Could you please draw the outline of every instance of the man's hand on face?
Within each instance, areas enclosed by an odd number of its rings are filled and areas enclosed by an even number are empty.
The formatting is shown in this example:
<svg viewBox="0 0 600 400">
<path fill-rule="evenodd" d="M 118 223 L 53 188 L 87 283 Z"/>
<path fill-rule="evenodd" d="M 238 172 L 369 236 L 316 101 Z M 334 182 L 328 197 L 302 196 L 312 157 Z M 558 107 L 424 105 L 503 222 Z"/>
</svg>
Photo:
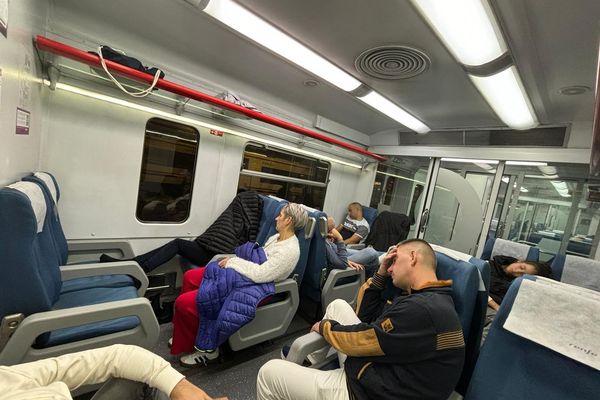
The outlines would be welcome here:
<svg viewBox="0 0 600 400">
<path fill-rule="evenodd" d="M 395 247 L 391 249 L 390 249 L 384 256 L 382 261 L 377 272 L 378 274 L 383 276 L 386 277 L 390 275 L 388 271 L 390 267 L 394 262 L 396 257 L 397 251 L 396 247 Z"/>
</svg>

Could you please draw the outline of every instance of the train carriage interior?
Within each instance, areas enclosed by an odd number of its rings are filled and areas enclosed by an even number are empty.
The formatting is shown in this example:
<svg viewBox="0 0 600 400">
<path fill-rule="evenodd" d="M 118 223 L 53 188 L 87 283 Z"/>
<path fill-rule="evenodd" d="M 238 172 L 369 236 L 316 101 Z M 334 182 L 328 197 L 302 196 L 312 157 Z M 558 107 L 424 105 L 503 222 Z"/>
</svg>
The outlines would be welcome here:
<svg viewBox="0 0 600 400">
<path fill-rule="evenodd" d="M 329 344 L 311 328 L 338 298 L 360 308 L 364 290 L 382 258 L 374 258 L 375 268 L 332 267 L 327 251 L 332 239 L 327 217 L 342 225 L 357 201 L 370 233 L 348 246 L 348 256 L 367 250 L 383 255 L 389 246 L 405 239 L 423 239 L 435 249 L 439 279 L 453 279 L 452 298 L 464 334 L 465 360 L 450 399 L 595 399 L 600 388 L 600 296 L 600 2 L 596 0 L 332 0 L 326 1 L 258 0 L 0 0 L 0 384 L 3 368 L 115 344 L 139 345 L 162 357 L 210 396 L 238 399 L 257 399 L 257 373 L 267 361 L 281 358 L 283 347 L 289 361 L 304 365 L 312 352 Z M 270 235 L 284 232 L 280 220 L 291 203 L 301 204 L 307 215 L 295 232 L 299 250 L 291 273 L 276 281 L 256 304 L 249 321 L 221 343 L 217 362 L 191 368 L 170 352 L 175 307 L 185 285 L 184 274 L 204 266 L 180 254 L 151 267 L 137 256 L 180 239 L 202 246 L 206 262 L 233 254 L 216 235 L 208 248 L 204 238 L 219 224 L 244 224 L 244 230 L 224 233 L 235 242 L 247 239 L 267 248 Z M 491 324 L 486 320 L 497 255 L 546 264 L 552 277 L 526 275 L 513 280 Z M 340 369 L 336 353 L 331 352 L 311 369 Z M 74 399 L 91 399 L 99 385 L 86 385 L 71 391 Z M 257 212 L 244 203 L 247 193 L 256 193 Z M 353 391 L 349 382 L 350 398 L 373 398 Z M 383 293 L 396 293 L 391 284 Z"/>
</svg>

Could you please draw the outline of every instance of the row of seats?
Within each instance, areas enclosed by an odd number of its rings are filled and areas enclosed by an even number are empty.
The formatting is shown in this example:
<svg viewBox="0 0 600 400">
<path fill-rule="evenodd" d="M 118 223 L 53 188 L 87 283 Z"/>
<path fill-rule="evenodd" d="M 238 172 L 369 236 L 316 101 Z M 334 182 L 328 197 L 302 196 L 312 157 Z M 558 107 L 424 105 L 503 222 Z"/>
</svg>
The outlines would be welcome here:
<svg viewBox="0 0 600 400">
<path fill-rule="evenodd" d="M 0 364 L 9 365 L 117 343 L 135 344 L 150 348 L 158 341 L 159 327 L 149 302 L 143 296 L 149 282 L 142 269 L 135 262 L 121 262 L 109 264 L 65 265 L 68 255 L 66 242 L 59 220 L 56 206 L 60 193 L 54 178 L 50 174 L 37 173 L 0 190 L 0 256 L 2 279 L 0 283 L 0 317 L 3 327 L 0 338 Z"/>
<path fill-rule="evenodd" d="M 258 307 L 255 319 L 243 327 L 228 340 L 232 350 L 239 350 L 258 343 L 283 335 L 289 326 L 299 304 L 299 295 L 305 296 L 318 303 L 327 304 L 337 298 L 342 298 L 352 303 L 355 301 L 358 289 L 364 281 L 364 271 L 357 271 L 352 269 L 331 271 L 325 282 L 322 281 L 323 272 L 327 267 L 325 244 L 327 232 L 327 216 L 324 212 L 307 208 L 309 212 L 309 225 L 297 233 L 300 245 L 300 258 L 294 270 L 289 278 L 281 282 L 276 283 L 275 287 L 277 296 L 267 304 Z M 263 207 L 257 239 L 257 243 L 263 245 L 269 237 L 276 233 L 275 224 L 275 218 L 287 202 L 277 198 L 261 195 L 263 202 Z M 354 277 L 354 281 L 338 284 L 340 279 Z"/>
<path fill-rule="evenodd" d="M 558 254 L 550 260 L 550 265 L 553 274 L 552 278 L 561 282 L 590 289 L 596 291 L 600 291 L 600 262 L 592 259 L 570 255 L 562 255 Z M 539 248 L 502 239 L 488 239 L 482 254 L 482 259 L 488 260 L 497 255 L 507 255 L 519 259 L 539 262 L 539 257 L 540 253 Z"/>
</svg>

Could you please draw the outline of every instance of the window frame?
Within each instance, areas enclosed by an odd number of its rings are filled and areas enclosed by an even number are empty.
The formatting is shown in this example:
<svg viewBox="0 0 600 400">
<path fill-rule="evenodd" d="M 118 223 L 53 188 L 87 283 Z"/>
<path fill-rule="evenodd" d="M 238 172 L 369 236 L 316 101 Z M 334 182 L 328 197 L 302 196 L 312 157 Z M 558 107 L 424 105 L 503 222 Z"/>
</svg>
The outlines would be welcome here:
<svg viewBox="0 0 600 400">
<path fill-rule="evenodd" d="M 136 204 L 134 213 L 136 220 L 140 223 L 145 225 L 152 224 L 182 225 L 188 221 L 191 215 L 196 169 L 198 162 L 199 149 L 201 138 L 201 134 L 198 128 L 194 126 L 165 118 L 157 117 L 153 116 L 146 121 L 144 128 L 144 140 L 142 146 L 142 159 L 140 165 L 140 170 L 138 182 Z M 148 126 L 151 122 L 156 120 L 162 121 L 167 123 L 189 128 L 194 132 L 197 138 L 195 142 L 195 152 L 193 158 L 193 165 L 191 169 L 191 174 L 190 189 L 189 193 L 190 197 L 188 206 L 185 218 L 179 221 L 170 221 L 168 220 L 156 221 L 142 220 L 138 214 L 138 210 L 140 193 L 140 189 L 142 182 L 142 178 L 144 171 L 144 153 L 146 145 L 147 131 L 153 134 L 162 135 L 173 138 L 175 136 L 168 133 L 158 132 L 154 129 L 149 129 Z M 182 138 L 178 139 L 187 140 Z"/>
<path fill-rule="evenodd" d="M 285 149 L 284 149 L 258 142 L 250 141 L 245 143 L 240 164 L 240 171 L 238 177 L 237 187 L 239 188 L 241 176 L 255 177 L 280 181 L 288 183 L 293 183 L 323 188 L 325 189 L 322 208 L 324 205 L 328 187 L 330 180 L 331 166 L 332 166 L 331 162 L 319 159 L 318 157 L 311 157 Z M 317 166 L 320 162 L 327 166 L 327 172 L 323 182 L 315 181 L 287 176 L 279 175 L 271 173 L 253 170 L 244 168 L 244 163 L 245 155 L 248 150 L 248 146 L 253 146 L 260 147 L 264 149 L 274 151 L 296 157 L 304 158 L 304 159 L 317 162 Z"/>
</svg>

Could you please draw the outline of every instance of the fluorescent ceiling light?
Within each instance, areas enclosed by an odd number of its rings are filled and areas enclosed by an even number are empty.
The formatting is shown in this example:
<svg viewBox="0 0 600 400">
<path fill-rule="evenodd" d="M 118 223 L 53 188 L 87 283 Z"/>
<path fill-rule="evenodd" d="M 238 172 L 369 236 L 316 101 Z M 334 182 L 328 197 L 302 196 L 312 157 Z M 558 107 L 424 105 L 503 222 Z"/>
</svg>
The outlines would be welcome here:
<svg viewBox="0 0 600 400">
<path fill-rule="evenodd" d="M 489 160 L 473 159 L 453 158 L 442 158 L 441 161 L 452 162 L 472 163 L 477 164 L 483 164 L 481 163 L 488 164 L 498 164 L 499 160 Z"/>
<path fill-rule="evenodd" d="M 485 64 L 498 58 L 508 50 L 504 41 L 500 29 L 486 0 L 411 0 L 416 7 L 427 21 L 457 60 L 468 66 L 477 66 Z"/>
<path fill-rule="evenodd" d="M 375 91 L 372 91 L 364 96 L 358 98 L 375 109 L 400 123 L 410 129 L 418 133 L 426 133 L 430 131 L 430 128 L 419 120 L 401 108 Z"/>
<path fill-rule="evenodd" d="M 524 161 L 523 161 L 506 161 L 506 165 L 525 166 L 547 166 L 547 163 L 545 162 Z"/>
<path fill-rule="evenodd" d="M 516 67 L 512 66 L 496 74 L 484 77 L 469 75 L 475 85 L 498 116 L 504 123 L 512 128 L 520 130 L 529 129 L 537 126 L 538 122 L 532 107 L 518 77 Z"/>
<path fill-rule="evenodd" d="M 559 193 L 560 196 L 565 197 L 571 197 L 567 184 L 563 181 L 550 181 L 550 183 L 554 186 L 555 190 Z"/>
<path fill-rule="evenodd" d="M 425 185 L 425 182 L 424 182 L 406 177 L 399 175 L 381 171 L 377 170 L 376 173 L 386 175 L 392 177 L 398 178 L 400 179 L 409 181 Z"/>
<path fill-rule="evenodd" d="M 305 69 L 345 91 L 352 91 L 360 86 L 361 82 L 305 46 L 249 11 L 245 8 L 231 0 L 211 0 L 203 11 L 236 31 L 301 67 Z"/>
<path fill-rule="evenodd" d="M 62 83 L 57 83 L 56 88 L 64 91 L 107 102 L 113 104 L 156 115 L 189 124 L 217 130 L 254 141 L 271 145 L 297 153 L 319 158 L 320 159 L 333 162 L 351 167 L 361 169 L 361 165 L 326 156 L 307 150 L 297 148 L 293 146 L 251 135 L 218 125 L 206 123 L 199 120 L 194 119 L 163 111 L 158 109 L 145 106 L 117 98 Z M 50 81 L 44 80 L 43 84 L 50 87 Z"/>
</svg>

